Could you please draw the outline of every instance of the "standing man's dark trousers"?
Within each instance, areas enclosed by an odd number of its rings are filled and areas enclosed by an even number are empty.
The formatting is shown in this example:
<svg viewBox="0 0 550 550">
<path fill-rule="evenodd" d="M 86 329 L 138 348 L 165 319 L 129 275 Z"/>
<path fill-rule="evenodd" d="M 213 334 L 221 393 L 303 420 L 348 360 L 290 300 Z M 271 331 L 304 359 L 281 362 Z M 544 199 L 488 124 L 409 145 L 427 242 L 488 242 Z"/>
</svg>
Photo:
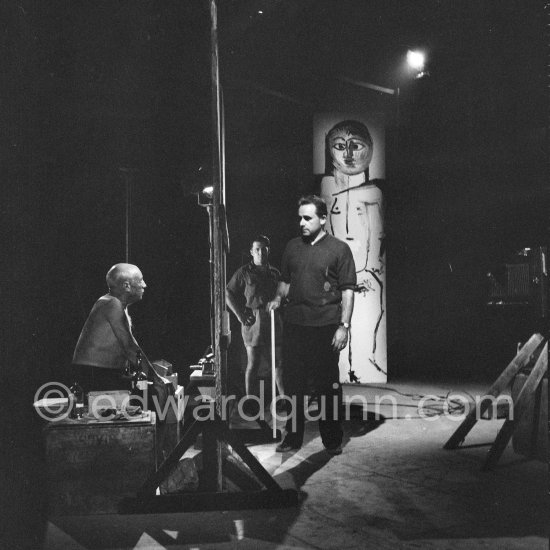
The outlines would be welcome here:
<svg viewBox="0 0 550 550">
<path fill-rule="evenodd" d="M 293 406 L 286 424 L 286 439 L 298 447 L 303 443 L 305 417 L 304 404 L 304 395 L 315 394 L 319 399 L 319 410 L 314 417 L 319 417 L 319 430 L 324 447 L 334 448 L 342 443 L 343 432 L 341 424 L 342 390 L 339 381 L 339 353 L 332 350 L 332 340 L 338 325 L 316 326 L 304 326 L 285 323 L 283 343 L 283 382 L 286 396 L 292 398 Z"/>
</svg>

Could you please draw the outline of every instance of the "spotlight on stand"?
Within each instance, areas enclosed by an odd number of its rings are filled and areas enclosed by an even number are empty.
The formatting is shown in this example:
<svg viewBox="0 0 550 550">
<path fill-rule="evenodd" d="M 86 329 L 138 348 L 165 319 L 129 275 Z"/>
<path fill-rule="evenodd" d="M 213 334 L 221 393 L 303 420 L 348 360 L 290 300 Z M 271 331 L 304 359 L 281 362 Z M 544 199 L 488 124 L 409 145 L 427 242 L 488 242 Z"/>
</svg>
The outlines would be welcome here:
<svg viewBox="0 0 550 550">
<path fill-rule="evenodd" d="M 205 207 L 212 206 L 213 202 L 213 195 L 214 189 L 211 185 L 205 187 L 197 193 L 198 204 Z"/>
<path fill-rule="evenodd" d="M 419 51 L 408 50 L 407 55 L 407 62 L 410 67 L 415 70 L 420 71 L 424 69 L 425 61 L 425 57 L 423 53 Z"/>
<path fill-rule="evenodd" d="M 430 75 L 426 68 L 426 57 L 423 51 L 417 50 L 408 50 L 406 57 L 408 67 L 413 73 L 415 79 L 419 79 Z"/>
</svg>

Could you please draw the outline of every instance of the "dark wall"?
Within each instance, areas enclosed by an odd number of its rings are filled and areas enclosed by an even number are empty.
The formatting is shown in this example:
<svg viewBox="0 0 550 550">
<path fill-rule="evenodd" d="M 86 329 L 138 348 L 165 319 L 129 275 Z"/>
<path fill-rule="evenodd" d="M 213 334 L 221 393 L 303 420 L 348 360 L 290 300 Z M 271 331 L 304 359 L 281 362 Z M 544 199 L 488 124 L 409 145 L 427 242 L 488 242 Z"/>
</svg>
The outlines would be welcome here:
<svg viewBox="0 0 550 550">
<path fill-rule="evenodd" d="M 244 16 L 245 5 L 224 4 L 220 9 L 220 51 L 226 122 L 227 211 L 232 249 L 227 261 L 229 274 L 246 260 L 250 235 L 262 231 L 272 238 L 272 261 L 278 265 L 286 241 L 297 233 L 296 198 L 315 187 L 311 171 L 313 114 L 322 111 L 377 110 L 388 120 L 387 168 L 388 314 L 390 373 L 412 374 L 433 369 L 466 373 L 477 356 L 498 364 L 495 349 L 509 351 L 532 327 L 522 320 L 497 319 L 484 308 L 486 269 L 507 259 L 519 247 L 543 244 L 548 241 L 543 37 L 542 11 L 531 3 L 470 3 L 469 9 L 442 4 L 418 14 L 389 3 L 367 3 L 355 14 L 368 22 L 368 34 L 328 1 L 313 10 L 305 3 L 274 8 L 273 18 L 259 21 Z M 94 300 L 105 291 L 104 276 L 109 266 L 125 257 L 124 219 L 126 184 L 131 188 L 130 260 L 141 267 L 149 286 L 143 302 L 131 308 L 138 337 L 150 356 L 170 359 L 183 374 L 208 345 L 208 221 L 194 194 L 203 184 L 196 167 L 210 164 L 211 152 L 209 28 L 208 6 L 168 2 L 161 5 L 118 3 L 4 3 L 2 138 L 4 291 L 7 300 L 2 377 L 10 377 L 13 368 L 36 382 L 58 376 L 68 365 L 79 330 Z M 411 39 L 420 34 L 431 52 L 429 78 L 411 82 L 380 72 L 394 57 L 399 40 Z M 339 70 L 366 79 L 369 66 L 383 85 L 400 85 L 399 100 L 336 80 Z M 337 40 L 347 23 L 349 48 Z"/>
<path fill-rule="evenodd" d="M 11 351 L 8 362 L 38 381 L 58 377 L 69 364 L 78 333 L 94 300 L 106 291 L 105 274 L 110 265 L 125 259 L 125 214 L 127 185 L 131 190 L 130 235 L 130 261 L 140 266 L 149 285 L 146 299 L 132 311 L 137 333 L 151 357 L 164 356 L 183 366 L 208 343 L 201 335 L 208 322 L 208 219 L 185 185 L 185 164 L 209 147 L 210 105 L 209 92 L 208 11 L 196 10 L 192 15 L 179 8 L 177 20 L 171 16 L 175 6 L 169 3 L 155 10 L 149 5 L 69 3 L 51 6 L 30 2 L 24 5 L 6 3 L 4 10 L 4 64 L 3 141 L 4 218 L 8 242 L 5 269 L 9 287 L 19 289 L 9 295 L 11 321 L 5 328 Z M 184 88 L 180 85 L 182 64 L 193 76 Z M 203 37 L 203 46 L 195 46 L 197 37 Z"/>
</svg>

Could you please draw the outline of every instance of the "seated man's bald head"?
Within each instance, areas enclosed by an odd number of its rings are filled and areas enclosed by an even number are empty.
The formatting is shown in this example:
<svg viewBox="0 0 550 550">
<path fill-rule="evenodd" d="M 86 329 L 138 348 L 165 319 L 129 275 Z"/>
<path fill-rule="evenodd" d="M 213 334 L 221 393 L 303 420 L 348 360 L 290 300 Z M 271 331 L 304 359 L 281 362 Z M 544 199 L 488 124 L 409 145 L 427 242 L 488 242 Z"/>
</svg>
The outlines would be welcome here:
<svg viewBox="0 0 550 550">
<path fill-rule="evenodd" d="M 133 303 L 142 299 L 146 285 L 143 279 L 143 275 L 138 267 L 132 264 L 120 263 L 115 265 L 107 272 L 106 279 L 110 294 L 120 299 L 125 306 Z"/>
<path fill-rule="evenodd" d="M 109 293 L 118 298 L 123 302 L 124 306 L 129 305 L 142 299 L 146 285 L 143 279 L 143 275 L 138 267 L 132 264 L 124 263 L 119 263 L 110 268 L 106 276 L 106 281 L 109 288 Z"/>
<path fill-rule="evenodd" d="M 132 264 L 124 263 L 118 263 L 111 267 L 107 273 L 106 280 L 109 290 L 115 290 L 120 289 L 125 282 L 129 282 L 136 277 L 141 277 L 141 272 L 138 267 Z"/>
</svg>

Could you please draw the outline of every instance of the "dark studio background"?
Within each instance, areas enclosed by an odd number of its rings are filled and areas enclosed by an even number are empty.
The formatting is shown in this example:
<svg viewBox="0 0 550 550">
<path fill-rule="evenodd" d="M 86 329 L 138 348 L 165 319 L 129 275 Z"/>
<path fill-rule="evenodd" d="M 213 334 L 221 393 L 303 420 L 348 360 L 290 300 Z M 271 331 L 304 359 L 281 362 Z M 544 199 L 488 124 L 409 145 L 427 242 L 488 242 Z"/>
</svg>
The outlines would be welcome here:
<svg viewBox="0 0 550 550">
<path fill-rule="evenodd" d="M 220 67 L 225 103 L 227 209 L 231 248 L 227 261 L 228 276 L 246 260 L 250 235 L 260 232 L 271 236 L 273 263 L 278 267 L 285 242 L 297 234 L 296 199 L 314 188 L 312 169 L 312 118 L 316 112 L 384 112 L 387 121 L 386 180 L 382 185 L 387 202 L 388 376 L 493 380 L 515 353 L 516 343 L 529 337 L 536 325 L 527 313 L 493 313 L 485 307 L 487 270 L 511 258 L 518 248 L 547 244 L 549 238 L 546 109 L 547 39 L 544 28 L 549 15 L 543 1 L 417 1 L 327 0 L 219 1 Z M 82 325 L 94 301 L 106 291 L 104 276 L 110 266 L 125 259 L 125 183 L 131 182 L 131 262 L 141 267 L 148 285 L 144 300 L 130 309 L 137 337 L 150 357 L 171 360 L 183 381 L 209 342 L 208 217 L 196 200 L 211 162 L 209 4 L 205 1 L 109 2 L 6 0 L 0 7 L 2 77 L 0 111 L 2 176 L 2 361 L 0 367 L 4 411 L 22 410 L 19 423 L 9 423 L 7 437 L 13 446 L 29 414 L 34 390 L 43 382 L 64 378 Z M 404 55 L 409 47 L 423 47 L 428 51 L 430 77 L 415 81 L 401 71 Z M 399 99 L 337 79 L 341 76 L 400 90 Z M 9 466 L 17 471 L 20 454 L 14 453 Z M 232 337 L 238 347 L 240 331 L 235 324 Z"/>
</svg>

